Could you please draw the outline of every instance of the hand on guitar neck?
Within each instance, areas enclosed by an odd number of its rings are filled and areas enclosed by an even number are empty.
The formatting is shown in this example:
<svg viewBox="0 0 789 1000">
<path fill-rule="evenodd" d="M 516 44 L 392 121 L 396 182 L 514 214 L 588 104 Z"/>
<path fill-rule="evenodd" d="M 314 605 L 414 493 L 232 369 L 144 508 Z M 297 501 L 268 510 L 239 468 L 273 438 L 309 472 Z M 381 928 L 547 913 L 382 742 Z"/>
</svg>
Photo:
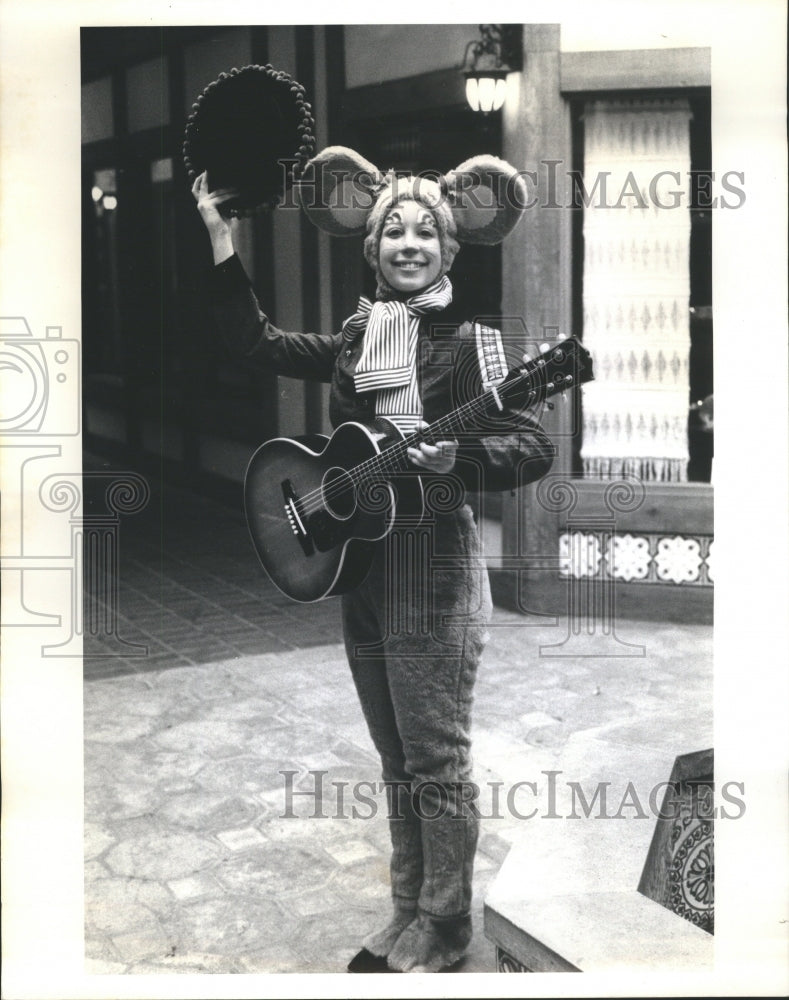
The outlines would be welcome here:
<svg viewBox="0 0 789 1000">
<path fill-rule="evenodd" d="M 407 449 L 408 457 L 412 464 L 420 468 L 436 473 L 445 474 L 451 471 L 455 464 L 458 446 L 457 440 L 439 440 L 434 442 L 423 441 Z M 417 427 L 421 431 L 427 431 L 430 425 L 422 420 Z"/>
</svg>

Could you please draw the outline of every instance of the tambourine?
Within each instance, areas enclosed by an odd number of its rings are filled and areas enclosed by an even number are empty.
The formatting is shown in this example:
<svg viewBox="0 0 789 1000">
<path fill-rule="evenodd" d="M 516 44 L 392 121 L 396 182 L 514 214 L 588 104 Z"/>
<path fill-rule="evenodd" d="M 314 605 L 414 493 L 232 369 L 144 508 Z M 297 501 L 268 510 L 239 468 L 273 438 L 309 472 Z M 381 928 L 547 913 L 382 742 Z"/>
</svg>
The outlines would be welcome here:
<svg viewBox="0 0 789 1000">
<path fill-rule="evenodd" d="M 249 216 L 264 208 L 277 206 L 286 191 L 300 176 L 315 147 L 314 122 L 304 87 L 285 72 L 277 70 L 269 64 L 233 68 L 208 85 L 194 103 L 186 124 L 183 154 L 186 171 L 192 180 L 205 170 L 210 190 L 230 187 L 239 190 L 239 196 L 224 205 L 223 210 L 235 217 Z"/>
</svg>

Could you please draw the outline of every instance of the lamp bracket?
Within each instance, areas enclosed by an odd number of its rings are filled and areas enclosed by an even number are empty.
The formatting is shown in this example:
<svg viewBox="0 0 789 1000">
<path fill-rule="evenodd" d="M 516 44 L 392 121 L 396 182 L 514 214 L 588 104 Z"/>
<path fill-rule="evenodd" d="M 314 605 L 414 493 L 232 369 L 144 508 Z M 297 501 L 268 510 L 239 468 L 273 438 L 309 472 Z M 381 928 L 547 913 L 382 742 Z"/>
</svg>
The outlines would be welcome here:
<svg viewBox="0 0 789 1000">
<path fill-rule="evenodd" d="M 463 68 L 472 71 L 476 69 L 506 69 L 510 71 L 521 71 L 523 63 L 522 53 L 523 29 L 522 24 L 491 24 L 479 26 L 480 38 L 467 44 L 463 62 Z"/>
</svg>

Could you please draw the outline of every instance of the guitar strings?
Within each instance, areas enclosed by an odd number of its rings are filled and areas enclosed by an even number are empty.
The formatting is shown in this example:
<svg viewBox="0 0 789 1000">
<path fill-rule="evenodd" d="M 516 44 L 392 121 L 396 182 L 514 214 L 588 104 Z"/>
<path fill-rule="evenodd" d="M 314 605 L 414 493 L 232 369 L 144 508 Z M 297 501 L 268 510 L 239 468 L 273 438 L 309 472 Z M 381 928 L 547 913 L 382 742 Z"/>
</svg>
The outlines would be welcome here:
<svg viewBox="0 0 789 1000">
<path fill-rule="evenodd" d="M 322 486 L 299 498 L 298 502 L 305 516 L 314 513 L 327 505 L 326 501 L 349 491 L 348 479 L 354 488 L 377 483 L 379 475 L 406 470 L 396 468 L 406 456 L 407 449 L 425 433 L 434 436 L 437 431 L 451 430 L 453 422 L 461 422 L 465 417 L 484 413 L 495 394 L 489 390 L 436 421 L 425 431 L 414 433 L 349 470 L 345 470 L 347 478 L 342 478 L 327 488 Z M 523 370 L 516 378 L 502 384 L 497 391 L 502 397 L 528 375 L 538 374 L 545 378 L 546 369 L 535 367 L 527 373 Z M 539 387 L 529 390 L 528 406 L 533 405 L 540 391 Z M 373 474 L 370 478 L 365 478 L 368 472 Z"/>
<path fill-rule="evenodd" d="M 427 431 L 413 433 L 349 470 L 344 470 L 347 477 L 328 487 L 319 487 L 299 499 L 299 505 L 305 514 L 311 514 L 325 506 L 325 502 L 349 490 L 348 478 L 355 488 L 377 482 L 377 477 L 388 472 L 406 471 L 397 467 L 406 457 L 407 449 L 419 440 L 424 434 L 429 432 L 431 436 L 442 430 L 449 430 L 454 420 L 461 421 L 465 415 L 462 411 L 467 410 L 469 415 L 484 412 L 485 397 L 481 396 L 448 415 L 433 423 Z"/>
<path fill-rule="evenodd" d="M 406 437 L 349 470 L 342 470 L 346 475 L 328 487 L 321 486 L 296 499 L 304 515 L 308 516 L 328 506 L 327 501 L 349 491 L 348 480 L 353 488 L 357 489 L 364 484 L 377 484 L 379 475 L 407 470 L 401 464 L 406 458 L 408 448 L 426 435 L 433 437 L 438 433 L 453 433 L 454 423 L 462 429 L 465 418 L 484 413 L 493 400 L 499 403 L 515 385 L 534 375 L 539 376 L 538 384 L 528 390 L 526 406 L 531 407 L 542 398 L 546 398 L 559 388 L 549 393 L 545 391 L 548 383 L 549 367 L 541 357 L 529 369 L 521 368 L 515 377 L 504 381 L 496 390 L 489 390 L 436 421 L 423 431 L 414 432 Z M 564 356 L 561 360 L 572 360 L 578 362 L 576 344 L 569 340 L 562 345 Z M 582 364 L 574 369 L 576 376 L 584 372 L 586 367 Z M 571 383 L 572 387 L 580 385 L 585 379 L 576 377 Z M 558 381 L 560 377 L 551 374 L 550 378 Z"/>
<path fill-rule="evenodd" d="M 406 470 L 398 467 L 406 457 L 407 449 L 426 433 L 433 437 L 439 432 L 451 431 L 454 422 L 461 423 L 465 418 L 484 413 L 495 395 L 489 390 L 436 421 L 425 431 L 413 433 L 349 470 L 343 470 L 347 475 L 327 488 L 321 486 L 299 498 L 298 503 L 305 515 L 314 513 L 326 506 L 326 502 L 349 491 L 349 482 L 356 489 L 363 485 L 377 484 L 379 475 Z M 525 377 L 523 372 L 518 377 L 500 386 L 499 394 L 506 397 L 507 390 Z M 533 397 L 538 394 L 538 389 L 532 389 L 528 396 Z M 532 405 L 535 400 L 530 398 L 527 405 Z"/>
</svg>

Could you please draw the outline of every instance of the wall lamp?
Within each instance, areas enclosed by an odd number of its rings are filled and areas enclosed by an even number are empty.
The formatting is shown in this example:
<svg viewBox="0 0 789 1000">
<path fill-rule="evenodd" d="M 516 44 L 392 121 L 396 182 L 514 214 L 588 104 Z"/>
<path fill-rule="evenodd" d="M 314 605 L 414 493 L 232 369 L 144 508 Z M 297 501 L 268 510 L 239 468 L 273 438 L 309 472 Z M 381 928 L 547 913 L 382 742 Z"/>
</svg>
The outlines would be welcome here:
<svg viewBox="0 0 789 1000">
<path fill-rule="evenodd" d="M 506 78 L 509 73 L 521 70 L 523 61 L 522 52 L 523 29 L 521 24 L 479 25 L 480 38 L 469 42 L 466 47 L 462 67 L 466 81 L 466 98 L 472 110 L 488 113 L 502 108 L 507 92 Z"/>
</svg>

